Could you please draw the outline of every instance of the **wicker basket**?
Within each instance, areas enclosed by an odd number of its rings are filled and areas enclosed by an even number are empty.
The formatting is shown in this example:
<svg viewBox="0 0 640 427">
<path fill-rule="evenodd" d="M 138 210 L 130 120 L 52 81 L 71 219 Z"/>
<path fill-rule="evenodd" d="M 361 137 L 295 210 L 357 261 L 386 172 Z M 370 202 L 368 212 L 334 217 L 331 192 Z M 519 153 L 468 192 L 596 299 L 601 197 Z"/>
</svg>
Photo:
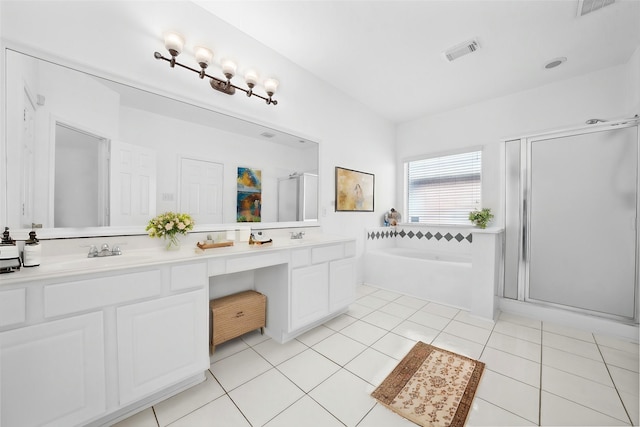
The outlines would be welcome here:
<svg viewBox="0 0 640 427">
<path fill-rule="evenodd" d="M 215 350 L 215 346 L 219 344 L 242 335 L 253 330 L 260 328 L 262 334 L 266 325 L 266 296 L 255 291 L 245 291 L 210 301 L 211 317 L 211 325 L 210 348 L 212 354 Z"/>
</svg>

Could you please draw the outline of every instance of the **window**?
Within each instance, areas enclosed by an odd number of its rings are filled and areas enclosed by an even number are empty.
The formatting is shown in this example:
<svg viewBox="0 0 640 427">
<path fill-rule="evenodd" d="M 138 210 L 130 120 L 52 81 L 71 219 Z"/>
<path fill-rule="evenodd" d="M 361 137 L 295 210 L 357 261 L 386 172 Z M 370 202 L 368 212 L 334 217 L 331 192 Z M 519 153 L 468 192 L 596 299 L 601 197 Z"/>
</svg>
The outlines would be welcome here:
<svg viewBox="0 0 640 427">
<path fill-rule="evenodd" d="M 405 168 L 407 180 L 407 220 L 413 222 L 448 225 L 469 225 L 468 214 L 475 209 L 480 209 L 481 191 L 481 151 L 474 151 L 465 153 L 422 159 L 405 163 Z"/>
</svg>

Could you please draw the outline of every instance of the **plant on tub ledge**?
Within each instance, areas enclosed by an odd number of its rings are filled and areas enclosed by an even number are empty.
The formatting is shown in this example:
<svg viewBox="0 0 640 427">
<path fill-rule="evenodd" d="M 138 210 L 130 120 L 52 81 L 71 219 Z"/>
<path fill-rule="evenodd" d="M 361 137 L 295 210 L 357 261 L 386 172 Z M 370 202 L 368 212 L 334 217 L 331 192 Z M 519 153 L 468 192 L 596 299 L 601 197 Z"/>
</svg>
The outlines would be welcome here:
<svg viewBox="0 0 640 427">
<path fill-rule="evenodd" d="M 473 224 L 482 229 L 485 229 L 487 225 L 495 216 L 491 213 L 491 208 L 484 208 L 480 210 L 475 210 L 469 213 L 469 219 Z"/>
<path fill-rule="evenodd" d="M 189 214 L 183 213 L 166 212 L 150 220 L 145 230 L 147 231 L 150 237 L 162 237 L 167 241 L 166 248 L 167 250 L 178 249 L 180 245 L 178 238 L 178 234 L 186 235 L 189 231 L 193 229 L 194 222 Z"/>
</svg>

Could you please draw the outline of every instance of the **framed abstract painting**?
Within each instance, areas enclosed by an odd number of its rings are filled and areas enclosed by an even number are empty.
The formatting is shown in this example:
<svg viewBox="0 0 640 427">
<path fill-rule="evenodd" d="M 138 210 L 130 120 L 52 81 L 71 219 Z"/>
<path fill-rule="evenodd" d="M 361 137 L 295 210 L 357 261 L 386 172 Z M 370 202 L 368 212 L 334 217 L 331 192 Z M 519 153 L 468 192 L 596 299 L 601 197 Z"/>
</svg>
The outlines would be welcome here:
<svg viewBox="0 0 640 427">
<path fill-rule="evenodd" d="M 261 222 L 262 192 L 261 181 L 262 183 L 261 171 L 257 169 L 238 167 L 237 182 L 237 222 Z"/>
<path fill-rule="evenodd" d="M 375 176 L 372 174 L 340 167 L 335 167 L 335 211 L 368 212 L 374 212 L 374 206 Z"/>
</svg>

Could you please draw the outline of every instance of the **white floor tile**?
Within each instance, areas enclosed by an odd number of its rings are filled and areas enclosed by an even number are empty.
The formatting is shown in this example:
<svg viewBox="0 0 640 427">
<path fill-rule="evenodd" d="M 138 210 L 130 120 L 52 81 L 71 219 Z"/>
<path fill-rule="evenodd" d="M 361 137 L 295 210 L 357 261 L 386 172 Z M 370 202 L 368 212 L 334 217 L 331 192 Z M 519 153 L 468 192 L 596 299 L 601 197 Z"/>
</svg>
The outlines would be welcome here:
<svg viewBox="0 0 640 427">
<path fill-rule="evenodd" d="M 619 391 L 628 393 L 636 396 L 640 396 L 640 376 L 638 373 L 611 365 L 607 367 L 615 386 Z"/>
<path fill-rule="evenodd" d="M 543 331 L 542 340 L 543 346 L 551 347 L 598 361 L 602 361 L 602 357 L 596 344 L 561 335 Z"/>
<path fill-rule="evenodd" d="M 154 407 L 159 426 L 163 427 L 216 399 L 225 394 L 225 392 L 209 371 L 206 371 L 206 380 L 203 382 L 180 393 L 155 405 Z"/>
<path fill-rule="evenodd" d="M 362 321 L 372 324 L 375 326 L 388 330 L 392 329 L 403 321 L 403 319 L 399 317 L 379 311 L 375 311 L 361 318 Z"/>
<path fill-rule="evenodd" d="M 417 311 L 416 309 L 400 304 L 394 301 L 380 308 L 379 311 L 398 317 L 404 320 L 410 316 Z"/>
<path fill-rule="evenodd" d="M 602 426 L 629 425 L 622 421 L 611 417 L 571 401 L 542 390 L 541 397 L 541 425 L 554 426 Z"/>
<path fill-rule="evenodd" d="M 619 397 L 615 389 L 590 380 L 585 378 L 581 377 L 543 365 L 542 370 L 542 390 L 543 390 L 592 409 L 617 419 L 624 421 L 627 417 Z"/>
<path fill-rule="evenodd" d="M 610 387 L 614 387 L 612 381 L 604 362 L 598 361 L 575 354 L 567 352 L 550 347 L 542 346 L 542 361 L 543 365 L 548 366 L 586 378 Z"/>
<path fill-rule="evenodd" d="M 409 296 L 402 296 L 395 300 L 394 301 L 394 302 L 414 309 L 417 310 L 428 304 L 428 301 L 421 299 Z"/>
<path fill-rule="evenodd" d="M 488 347 L 484 349 L 480 360 L 486 363 L 486 368 L 527 384 L 537 388 L 540 388 L 540 364 L 536 362 L 495 349 Z"/>
<path fill-rule="evenodd" d="M 346 314 L 354 318 L 359 319 L 374 311 L 375 309 L 359 304 L 355 303 L 350 305 L 348 310 Z"/>
<path fill-rule="evenodd" d="M 372 295 L 367 295 L 357 299 L 356 302 L 361 305 L 374 309 L 378 309 L 390 302 L 389 301 L 381 298 L 376 297 Z"/>
<path fill-rule="evenodd" d="M 506 410 L 484 400 L 479 398 L 476 396 L 473 401 L 465 426 L 471 427 L 480 426 L 503 426 L 507 427 L 514 426 L 535 426 L 536 424 Z"/>
<path fill-rule="evenodd" d="M 111 427 L 159 427 L 157 422 L 152 408 L 148 408 L 115 424 Z"/>
<path fill-rule="evenodd" d="M 600 349 L 605 362 L 607 365 L 611 365 L 626 369 L 635 372 L 639 372 L 639 358 L 637 353 L 635 354 L 629 352 L 616 349 L 611 347 L 601 346 Z"/>
<path fill-rule="evenodd" d="M 325 326 L 335 331 L 339 331 L 349 325 L 359 320 L 346 314 L 342 314 L 324 323 L 324 327 Z"/>
<path fill-rule="evenodd" d="M 202 407 L 171 424 L 171 427 L 209 427 L 213 426 L 236 427 L 252 427 L 249 423 L 227 395 L 225 395 Z"/>
<path fill-rule="evenodd" d="M 413 341 L 420 341 L 424 342 L 428 344 L 432 342 L 441 331 L 410 321 L 404 321 L 391 331 L 395 333 Z"/>
<path fill-rule="evenodd" d="M 594 343 L 595 341 L 593 334 L 591 332 L 562 325 L 555 324 L 550 322 L 543 322 L 542 329 L 545 331 L 581 340 Z"/>
<path fill-rule="evenodd" d="M 301 335 L 296 338 L 297 340 L 310 347 L 325 339 L 331 335 L 337 332 L 323 325 L 321 325 Z"/>
<path fill-rule="evenodd" d="M 392 301 L 402 296 L 403 295 L 399 293 L 381 289 L 371 294 L 373 296 L 377 298 L 380 298 L 388 301 Z"/>
<path fill-rule="evenodd" d="M 377 291 L 379 288 L 371 286 L 364 284 L 362 284 L 357 286 L 356 291 L 357 296 L 359 297 L 367 295 Z"/>
<path fill-rule="evenodd" d="M 278 365 L 277 369 L 281 371 L 284 375 L 304 391 L 308 392 L 340 369 L 339 365 L 312 349 L 309 349 Z"/>
<path fill-rule="evenodd" d="M 487 345 L 489 347 L 504 351 L 515 355 L 521 357 L 540 363 L 541 359 L 541 345 L 529 341 L 516 338 L 511 336 L 496 332 L 493 332 L 489 338 Z"/>
<path fill-rule="evenodd" d="M 310 427 L 343 427 L 344 425 L 315 401 L 308 396 L 304 396 L 267 423 L 264 427 L 295 427 L 299 426 Z"/>
<path fill-rule="evenodd" d="M 237 338 L 232 340 L 225 342 L 216 346 L 214 353 L 210 357 L 210 363 L 216 362 L 239 352 L 245 350 L 250 347 L 241 338 Z"/>
<path fill-rule="evenodd" d="M 398 360 L 371 348 L 367 348 L 344 367 L 346 369 L 374 386 L 378 386 L 398 364 Z"/>
<path fill-rule="evenodd" d="M 522 316 L 510 313 L 502 312 L 499 316 L 500 320 L 506 321 L 528 327 L 537 329 L 541 329 L 542 322 L 540 320 Z"/>
<path fill-rule="evenodd" d="M 640 347 L 638 342 L 634 342 L 616 337 L 598 334 L 594 334 L 596 341 L 599 345 L 617 349 L 623 351 L 638 355 Z"/>
<path fill-rule="evenodd" d="M 492 404 L 521 417 L 537 425 L 539 416 L 539 389 L 493 371 L 485 369 L 477 391 L 475 396 Z"/>
<path fill-rule="evenodd" d="M 371 348 L 381 352 L 399 361 L 412 349 L 416 342 L 415 340 L 411 340 L 402 336 L 396 334 L 392 332 L 388 333 L 372 345 Z"/>
<path fill-rule="evenodd" d="M 262 342 L 270 339 L 270 337 L 265 334 L 261 333 L 260 330 L 255 330 L 244 334 L 241 336 L 242 340 L 250 346 L 254 346 Z"/>
<path fill-rule="evenodd" d="M 497 332 L 517 338 L 522 339 L 536 343 L 541 345 L 541 330 L 502 320 L 498 320 L 495 325 L 493 331 Z"/>
<path fill-rule="evenodd" d="M 487 319 L 481 318 L 477 316 L 472 315 L 468 312 L 461 309 L 454 318 L 456 320 L 465 323 L 484 328 L 484 329 L 493 330 L 494 326 L 495 326 L 495 322 Z"/>
<path fill-rule="evenodd" d="M 640 400 L 638 399 L 638 395 L 636 395 L 624 392 L 619 392 L 624 406 L 629 416 L 632 421 L 632 425 L 637 426 L 640 424 Z"/>
<path fill-rule="evenodd" d="M 480 344 L 452 335 L 445 333 L 440 333 L 432 343 L 435 346 L 447 350 L 478 360 L 482 354 L 483 346 Z"/>
<path fill-rule="evenodd" d="M 249 348 L 212 364 L 210 369 L 215 377 L 227 392 L 254 378 L 272 368 L 268 362 L 252 349 Z"/>
<path fill-rule="evenodd" d="M 336 373 L 309 393 L 310 398 L 311 397 L 348 427 L 352 427 L 356 426 L 375 404 L 375 400 L 370 395 L 374 387 L 365 381 L 344 369 L 342 369 Z"/>
<path fill-rule="evenodd" d="M 460 310 L 456 308 L 436 303 L 431 302 L 420 309 L 422 311 L 444 317 L 450 319 L 454 318 L 458 314 Z"/>
<path fill-rule="evenodd" d="M 338 333 L 333 335 L 313 346 L 312 348 L 339 365 L 343 366 L 367 348 L 366 346 L 350 338 Z"/>
<path fill-rule="evenodd" d="M 374 407 L 364 418 L 358 425 L 358 427 L 414 427 L 417 425 L 404 418 L 380 404 L 376 404 Z"/>
<path fill-rule="evenodd" d="M 485 345 L 490 335 L 490 331 L 482 328 L 464 323 L 454 320 L 452 320 L 442 331 L 446 333 L 460 337 L 480 344 Z"/>
<path fill-rule="evenodd" d="M 309 348 L 304 344 L 296 340 L 292 340 L 282 344 L 281 344 L 271 339 L 258 344 L 252 348 L 273 365 L 276 366 Z"/>
<path fill-rule="evenodd" d="M 407 320 L 438 330 L 442 330 L 451 320 L 451 319 L 429 313 L 420 310 L 410 316 Z"/>
<path fill-rule="evenodd" d="M 349 337 L 365 345 L 369 346 L 386 334 L 387 330 L 370 324 L 363 321 L 357 321 L 342 329 L 340 333 Z"/>
<path fill-rule="evenodd" d="M 281 373 L 275 369 L 271 369 L 265 373 L 233 390 L 228 394 L 240 410 L 253 426 L 261 426 L 273 418 L 303 396 L 304 394 L 301 390 Z"/>
</svg>

